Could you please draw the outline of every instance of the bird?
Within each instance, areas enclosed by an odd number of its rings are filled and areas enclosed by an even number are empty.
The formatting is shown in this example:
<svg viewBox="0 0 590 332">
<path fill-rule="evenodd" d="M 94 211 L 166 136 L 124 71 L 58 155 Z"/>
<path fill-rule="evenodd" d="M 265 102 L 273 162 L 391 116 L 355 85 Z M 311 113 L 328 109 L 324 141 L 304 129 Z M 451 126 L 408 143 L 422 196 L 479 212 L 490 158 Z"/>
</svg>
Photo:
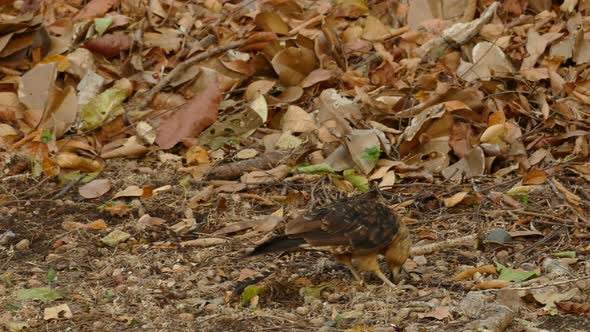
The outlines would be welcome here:
<svg viewBox="0 0 590 332">
<path fill-rule="evenodd" d="M 400 280 L 402 266 L 409 257 L 411 240 L 407 226 L 385 205 L 381 203 L 376 199 L 353 199 L 349 198 L 340 200 L 328 205 L 303 214 L 290 221 L 286 226 L 283 235 L 275 236 L 258 246 L 249 255 L 254 256 L 278 251 L 287 252 L 306 250 L 318 251 L 331 253 L 337 262 L 346 265 L 350 270 L 354 278 L 362 285 L 364 281 L 358 271 L 365 272 L 372 272 L 388 286 L 395 288 L 395 284 L 384 275 L 379 265 L 378 256 L 383 255 L 396 283 Z M 257 282 L 271 273 L 267 271 L 266 275 L 254 279 Z"/>
</svg>

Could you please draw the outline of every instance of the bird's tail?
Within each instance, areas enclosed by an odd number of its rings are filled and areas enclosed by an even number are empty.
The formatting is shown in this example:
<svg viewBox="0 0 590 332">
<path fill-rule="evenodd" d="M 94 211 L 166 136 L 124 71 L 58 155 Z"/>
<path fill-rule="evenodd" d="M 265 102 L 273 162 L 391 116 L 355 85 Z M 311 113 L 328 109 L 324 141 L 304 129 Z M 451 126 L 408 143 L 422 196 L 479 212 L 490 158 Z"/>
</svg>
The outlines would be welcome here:
<svg viewBox="0 0 590 332">
<path fill-rule="evenodd" d="M 289 238 L 286 236 L 278 236 L 256 247 L 248 256 L 254 256 L 278 251 L 285 252 L 292 251 L 298 248 L 306 242 L 300 238 Z M 250 277 L 239 282 L 236 286 L 233 292 L 234 295 L 238 295 L 242 293 L 247 286 L 255 284 L 265 279 L 290 261 L 289 256 L 285 256 L 281 254 L 275 261 L 268 265 L 255 276 Z"/>
<path fill-rule="evenodd" d="M 248 286 L 255 284 L 265 279 L 271 275 L 278 270 L 282 269 L 286 265 L 291 261 L 290 255 L 283 255 L 279 256 L 279 257 L 269 264 L 268 264 L 256 275 L 243 280 L 237 283 L 233 291 L 233 295 L 237 296 L 241 294 Z"/>
<path fill-rule="evenodd" d="M 281 237 L 276 237 L 260 245 L 253 250 L 250 254 L 251 256 L 280 251 L 290 251 L 295 249 L 306 243 L 302 238 L 289 238 L 286 236 L 279 236 Z"/>
</svg>

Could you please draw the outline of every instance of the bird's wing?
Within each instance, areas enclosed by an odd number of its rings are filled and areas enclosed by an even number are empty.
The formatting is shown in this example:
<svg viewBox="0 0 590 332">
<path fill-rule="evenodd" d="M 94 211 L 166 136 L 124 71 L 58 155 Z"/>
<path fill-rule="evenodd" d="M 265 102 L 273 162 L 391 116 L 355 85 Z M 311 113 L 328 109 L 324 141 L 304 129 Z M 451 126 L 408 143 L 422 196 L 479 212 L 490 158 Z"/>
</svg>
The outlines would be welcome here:
<svg viewBox="0 0 590 332">
<path fill-rule="evenodd" d="M 291 221 L 286 227 L 285 234 L 290 237 L 302 238 L 313 248 L 324 248 L 334 247 L 334 251 L 341 253 L 350 252 L 360 255 L 374 253 L 380 250 L 388 244 L 398 231 L 399 225 L 395 217 L 388 208 L 374 201 L 342 201 L 320 209 L 315 210 Z"/>
</svg>

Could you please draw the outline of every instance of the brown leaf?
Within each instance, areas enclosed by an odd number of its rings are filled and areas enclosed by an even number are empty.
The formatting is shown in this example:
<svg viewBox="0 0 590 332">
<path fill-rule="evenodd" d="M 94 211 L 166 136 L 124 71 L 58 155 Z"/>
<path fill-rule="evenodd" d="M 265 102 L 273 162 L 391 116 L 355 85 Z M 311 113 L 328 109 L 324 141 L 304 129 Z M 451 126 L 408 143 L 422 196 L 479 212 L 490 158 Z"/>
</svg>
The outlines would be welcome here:
<svg viewBox="0 0 590 332">
<path fill-rule="evenodd" d="M 110 180 L 106 179 L 96 179 L 82 186 L 78 190 L 79 194 L 83 197 L 88 199 L 95 198 L 99 197 L 103 195 L 111 189 L 111 184 Z"/>
<path fill-rule="evenodd" d="M 91 173 L 100 171 L 104 167 L 99 161 L 79 156 L 75 154 L 69 153 L 62 153 L 57 156 L 55 161 L 60 167 L 70 169 L 75 169 L 79 170 L 83 172 Z"/>
<path fill-rule="evenodd" d="M 105 159 L 115 158 L 122 157 L 136 157 L 141 156 L 145 154 L 151 150 L 149 148 L 141 144 L 136 136 L 132 136 L 125 139 L 120 140 L 116 140 L 105 145 L 101 153 L 101 157 Z"/>
<path fill-rule="evenodd" d="M 504 288 L 509 286 L 513 283 L 512 282 L 504 280 L 500 280 L 496 279 L 496 280 L 485 281 L 477 284 L 475 285 L 475 289 L 481 289 L 479 290 L 486 289 L 497 289 Z"/>
<path fill-rule="evenodd" d="M 257 15 L 255 19 L 255 23 L 257 27 L 265 31 L 271 32 L 282 35 L 287 35 L 289 31 L 289 27 L 277 13 L 273 12 L 262 12 Z"/>
<path fill-rule="evenodd" d="M 108 34 L 101 37 L 96 38 L 86 42 L 83 47 L 93 52 L 99 53 L 108 58 L 118 55 L 122 52 L 129 50 L 133 42 L 131 37 L 127 35 L 121 34 Z"/>
<path fill-rule="evenodd" d="M 227 242 L 228 241 L 227 239 L 219 238 L 201 238 L 197 239 L 180 242 L 181 247 L 208 247 L 223 244 Z"/>
<path fill-rule="evenodd" d="M 273 58 L 271 62 L 274 69 L 277 73 L 281 82 L 286 85 L 291 86 L 297 85 L 315 69 L 316 65 L 316 58 L 314 52 L 306 48 L 289 47 L 277 53 Z"/>
<path fill-rule="evenodd" d="M 221 91 L 215 81 L 209 84 L 205 89 L 196 95 L 190 102 L 167 118 L 162 121 L 157 129 L 157 133 L 156 143 L 163 149 L 168 149 L 172 147 L 182 140 L 195 137 L 217 120 L 219 104 L 221 100 Z"/>
<path fill-rule="evenodd" d="M 113 216 L 123 217 L 129 214 L 130 213 L 129 208 L 126 204 L 122 203 L 118 203 L 120 204 L 107 206 L 103 209 L 108 212 Z"/>
<path fill-rule="evenodd" d="M 458 204 L 467 196 L 468 192 L 464 192 L 466 191 L 462 192 L 459 192 L 450 197 L 446 198 L 444 198 L 444 203 L 447 208 L 453 207 L 454 206 Z"/>
<path fill-rule="evenodd" d="M 191 147 L 190 147 L 186 154 L 186 160 L 188 165 L 208 164 L 210 161 L 209 156 L 207 152 L 203 147 L 197 146 L 193 146 Z"/>
<path fill-rule="evenodd" d="M 454 276 L 453 276 L 452 280 L 457 281 L 464 280 L 473 277 L 474 273 L 487 274 L 495 274 L 496 272 L 496 267 L 493 265 L 486 265 L 478 267 L 470 268 L 458 273 Z"/>
<path fill-rule="evenodd" d="M 114 195 L 112 199 L 115 199 L 119 197 L 141 197 L 144 193 L 144 189 L 139 187 L 135 185 L 132 185 L 127 187 L 123 190 L 118 192 Z"/>
<path fill-rule="evenodd" d="M 522 184 L 525 185 L 539 185 L 545 183 L 546 179 L 547 179 L 547 175 L 544 171 L 537 169 L 532 169 L 523 176 Z"/>
<path fill-rule="evenodd" d="M 590 304 L 586 303 L 579 303 L 567 301 L 562 301 L 564 302 L 559 302 L 555 303 L 558 309 L 565 312 L 572 313 L 580 315 L 583 315 L 590 316 Z"/>
<path fill-rule="evenodd" d="M 422 314 L 417 315 L 421 318 L 433 318 L 438 320 L 442 320 L 447 319 L 451 320 L 453 319 L 452 315 L 449 310 L 443 307 L 437 307 L 437 308 L 429 312 Z"/>
<path fill-rule="evenodd" d="M 92 0 L 87 3 L 85 7 L 74 16 L 73 20 L 77 21 L 95 18 L 104 16 L 113 6 L 119 3 L 119 0 Z"/>
</svg>

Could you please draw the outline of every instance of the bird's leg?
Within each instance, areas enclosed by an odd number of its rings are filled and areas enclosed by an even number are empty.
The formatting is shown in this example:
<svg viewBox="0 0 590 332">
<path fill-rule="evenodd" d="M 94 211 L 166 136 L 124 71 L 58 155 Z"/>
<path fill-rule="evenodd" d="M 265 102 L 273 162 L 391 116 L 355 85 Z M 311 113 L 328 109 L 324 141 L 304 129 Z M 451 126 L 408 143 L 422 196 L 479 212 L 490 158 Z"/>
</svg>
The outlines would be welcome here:
<svg viewBox="0 0 590 332">
<path fill-rule="evenodd" d="M 401 278 L 401 271 L 402 267 L 400 266 L 392 266 L 391 268 L 393 279 L 393 280 L 396 284 L 399 283 L 399 282 Z"/>
<path fill-rule="evenodd" d="M 378 269 L 371 272 L 375 273 L 385 284 L 386 284 L 392 288 L 396 288 L 396 285 L 394 284 L 384 275 L 380 269 Z"/>
<path fill-rule="evenodd" d="M 353 276 L 358 283 L 362 286 L 364 283 L 362 278 L 358 272 L 356 270 L 354 266 L 353 266 L 351 262 L 350 264 L 346 264 L 350 270 Z"/>
<path fill-rule="evenodd" d="M 350 270 L 353 276 L 358 283 L 362 286 L 363 284 L 363 280 L 359 273 L 356 270 L 352 262 L 350 254 L 337 254 L 333 256 L 335 256 L 335 260 L 340 263 L 346 265 Z"/>
<path fill-rule="evenodd" d="M 373 273 L 386 284 L 393 288 L 397 288 L 382 272 L 380 268 L 379 264 L 377 260 L 377 255 L 368 255 L 366 256 L 355 256 L 354 259 L 355 262 L 362 271 L 367 271 Z"/>
</svg>

